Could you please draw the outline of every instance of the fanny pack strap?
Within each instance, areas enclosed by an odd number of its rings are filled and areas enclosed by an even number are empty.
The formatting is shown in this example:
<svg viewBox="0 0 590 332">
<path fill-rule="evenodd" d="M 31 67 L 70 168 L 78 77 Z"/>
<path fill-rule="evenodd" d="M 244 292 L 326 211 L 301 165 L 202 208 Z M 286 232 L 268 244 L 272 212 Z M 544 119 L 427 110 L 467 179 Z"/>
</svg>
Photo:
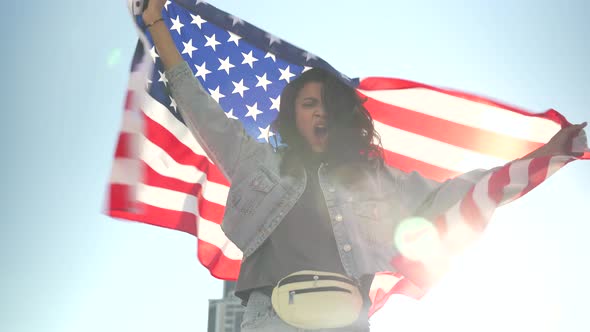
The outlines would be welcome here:
<svg viewBox="0 0 590 332">
<path fill-rule="evenodd" d="M 344 277 L 327 275 L 307 274 L 301 275 L 295 275 L 289 276 L 283 279 L 278 283 L 278 287 L 293 283 L 309 281 L 329 280 L 343 282 L 360 288 L 360 285 L 349 279 Z"/>
</svg>

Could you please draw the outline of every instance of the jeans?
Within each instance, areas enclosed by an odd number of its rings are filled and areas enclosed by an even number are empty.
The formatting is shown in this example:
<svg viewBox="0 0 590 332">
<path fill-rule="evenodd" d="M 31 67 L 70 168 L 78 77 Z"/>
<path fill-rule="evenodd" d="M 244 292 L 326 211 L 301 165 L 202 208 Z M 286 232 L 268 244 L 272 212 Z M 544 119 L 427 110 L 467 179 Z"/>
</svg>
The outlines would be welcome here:
<svg viewBox="0 0 590 332">
<path fill-rule="evenodd" d="M 313 331 L 295 327 L 288 324 L 281 319 L 272 308 L 271 299 L 268 295 L 258 291 L 253 291 L 250 295 L 245 311 L 241 328 L 241 332 L 302 332 Z M 319 332 L 369 332 L 368 318 L 365 312 L 360 319 L 354 324 L 350 326 L 340 328 L 313 330 Z"/>
</svg>

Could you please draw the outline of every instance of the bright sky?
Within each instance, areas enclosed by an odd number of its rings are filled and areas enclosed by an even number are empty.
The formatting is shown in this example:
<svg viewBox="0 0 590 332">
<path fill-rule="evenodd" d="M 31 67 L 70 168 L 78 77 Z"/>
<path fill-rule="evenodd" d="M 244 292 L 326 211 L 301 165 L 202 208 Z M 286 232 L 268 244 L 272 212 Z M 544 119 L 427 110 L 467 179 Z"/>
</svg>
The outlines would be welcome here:
<svg viewBox="0 0 590 332">
<path fill-rule="evenodd" d="M 196 259 L 196 240 L 188 235 L 148 226 L 112 220 L 100 213 L 120 122 L 129 66 L 137 38 L 123 0 L 105 1 L 62 0 L 58 1 L 6 1 L 1 22 L 2 40 L 4 123 L 0 141 L 2 146 L 2 198 L 0 242 L 0 331 L 29 331 L 90 332 L 157 331 L 190 332 L 206 330 L 208 299 L 221 297 L 222 283 L 212 278 Z M 322 57 L 348 76 L 392 76 L 469 91 L 493 97 L 537 112 L 553 107 L 576 123 L 590 120 L 590 43 L 590 1 L 503 0 L 499 1 L 416 0 L 412 1 L 311 1 L 216 0 L 210 3 Z M 426 299 L 418 303 L 396 298 L 373 318 L 373 331 L 518 331 L 590 331 L 586 305 L 590 294 L 589 241 L 590 161 L 570 164 L 525 197 L 500 210 L 483 240 Z"/>
</svg>

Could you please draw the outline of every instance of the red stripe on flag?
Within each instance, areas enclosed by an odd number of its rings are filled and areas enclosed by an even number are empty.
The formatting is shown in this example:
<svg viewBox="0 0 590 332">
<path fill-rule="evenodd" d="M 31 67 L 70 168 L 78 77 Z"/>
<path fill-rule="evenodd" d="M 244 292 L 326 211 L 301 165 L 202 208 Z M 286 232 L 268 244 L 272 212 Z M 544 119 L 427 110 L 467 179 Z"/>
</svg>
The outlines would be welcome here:
<svg viewBox="0 0 590 332">
<path fill-rule="evenodd" d="M 128 88 L 125 100 L 124 110 L 127 111 L 132 111 L 134 110 L 133 106 L 133 102 L 135 93 L 133 90 L 129 90 Z"/>
<path fill-rule="evenodd" d="M 118 217 L 128 219 L 124 216 L 133 216 L 138 211 L 134 209 L 135 205 L 135 201 L 131 200 L 132 187 L 122 184 L 115 184 L 111 183 L 110 186 L 108 201 L 107 200 L 108 206 L 107 211 L 110 215 L 114 217 Z"/>
<path fill-rule="evenodd" d="M 239 273 L 241 262 L 240 260 L 236 260 L 230 259 L 224 255 L 220 248 L 199 239 L 198 242 L 198 257 L 201 263 L 210 270 L 210 273 L 217 278 L 227 280 L 237 280 Z"/>
<path fill-rule="evenodd" d="M 477 152 L 506 160 L 510 160 L 521 157 L 543 145 L 542 143 L 533 142 L 489 131 L 460 124 L 403 108 L 368 98 L 365 105 L 372 115 L 373 119 L 389 126 L 446 143 L 452 145 Z"/>
<path fill-rule="evenodd" d="M 115 158 L 126 158 L 137 157 L 133 155 L 132 154 L 133 148 L 132 150 L 133 145 L 132 144 L 134 135 L 130 133 L 122 132 L 119 136 L 118 142 L 116 148 L 115 154 Z"/>
<path fill-rule="evenodd" d="M 141 221 L 149 224 L 170 229 L 177 230 L 196 236 L 198 236 L 197 231 L 196 216 L 192 213 L 181 211 L 176 211 L 157 207 L 147 204 L 140 204 L 140 210 L 145 219 Z"/>
<path fill-rule="evenodd" d="M 529 165 L 528 170 L 528 184 L 521 193 L 518 197 L 521 197 L 537 186 L 547 178 L 547 173 L 549 166 L 551 156 L 541 157 L 532 159 Z"/>
<path fill-rule="evenodd" d="M 229 186 L 229 182 L 221 172 L 214 164 L 210 163 L 206 156 L 194 153 L 191 149 L 182 143 L 179 139 L 158 123 L 144 115 L 146 136 L 149 140 L 164 150 L 173 159 L 180 164 L 194 166 L 198 168 L 201 171 L 207 174 L 207 180 L 228 186 Z"/>
<path fill-rule="evenodd" d="M 447 235 L 446 234 L 448 229 L 447 226 L 446 219 L 444 215 L 441 215 L 435 219 L 434 224 L 435 227 L 438 232 L 439 237 L 442 238 Z"/>
<path fill-rule="evenodd" d="M 476 231 L 483 231 L 487 223 L 487 219 L 483 218 L 479 209 L 474 200 L 473 195 L 475 187 L 474 185 L 461 201 L 460 204 L 460 212 L 464 220 Z"/>
<path fill-rule="evenodd" d="M 200 216 L 215 223 L 221 224 L 224 212 L 224 206 L 210 201 L 204 198 L 202 194 L 202 187 L 200 183 L 189 183 L 184 181 L 159 174 L 146 164 L 143 182 L 147 185 L 179 192 L 195 196 L 197 200 Z"/>
<path fill-rule="evenodd" d="M 504 189 L 510 182 L 510 170 L 509 166 L 513 163 L 509 163 L 492 174 L 488 183 L 488 197 L 498 206 L 501 202 L 503 198 L 504 193 Z"/>
<path fill-rule="evenodd" d="M 383 288 L 378 288 L 371 297 L 372 304 L 370 308 L 369 315 L 370 316 L 377 311 L 383 307 L 391 295 L 395 294 L 407 296 L 417 300 L 423 297 L 426 292 L 414 284 L 408 279 L 403 277 L 389 289 Z M 400 278 L 398 273 L 389 272 L 385 273 L 382 272 L 378 275 L 390 275 L 396 278 Z"/>
<path fill-rule="evenodd" d="M 431 286 L 435 280 L 433 276 L 422 262 L 410 259 L 402 255 L 399 255 L 392 258 L 390 262 L 391 265 L 413 284 L 420 288 L 427 288 Z"/>
<path fill-rule="evenodd" d="M 530 116 L 546 119 L 561 125 L 562 127 L 570 125 L 566 118 L 561 114 L 553 109 L 549 109 L 543 113 L 534 113 L 488 98 L 469 93 L 448 89 L 439 88 L 425 84 L 407 80 L 393 78 L 373 77 L 369 77 L 361 80 L 357 88 L 363 90 L 375 91 L 376 90 L 391 90 L 415 88 L 422 88 L 442 93 L 467 100 L 500 108 L 520 114 Z"/>
<path fill-rule="evenodd" d="M 107 212 L 110 216 L 144 223 L 174 230 L 182 231 L 190 234 L 196 236 L 197 231 L 196 226 L 196 219 L 195 215 L 190 213 L 170 210 L 156 207 L 143 203 L 130 200 L 130 186 L 119 184 L 111 184 Z"/>
<path fill-rule="evenodd" d="M 192 235 L 197 236 L 196 218 L 194 214 L 186 212 L 164 209 L 150 205 L 139 203 L 139 211 L 132 220 L 168 229 L 181 231 Z"/>
</svg>

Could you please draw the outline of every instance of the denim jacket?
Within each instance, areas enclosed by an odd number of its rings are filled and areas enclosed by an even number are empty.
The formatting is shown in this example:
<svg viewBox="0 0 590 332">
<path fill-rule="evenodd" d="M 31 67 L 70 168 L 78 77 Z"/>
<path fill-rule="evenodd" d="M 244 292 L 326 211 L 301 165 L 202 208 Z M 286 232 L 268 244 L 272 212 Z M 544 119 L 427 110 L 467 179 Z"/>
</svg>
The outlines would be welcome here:
<svg viewBox="0 0 590 332">
<path fill-rule="evenodd" d="M 166 72 L 171 91 L 186 125 L 210 158 L 221 170 L 231 184 L 221 227 L 229 239 L 242 251 L 245 258 L 257 250 L 279 224 L 304 191 L 307 175 L 302 165 L 294 163 L 292 172 L 280 173 L 280 167 L 286 152 L 276 150 L 268 144 L 260 143 L 247 134 L 239 121 L 228 118 L 218 104 L 203 88 L 194 76 L 187 64 L 183 62 Z M 334 165 L 322 164 L 318 171 L 319 180 L 328 211 L 343 266 L 349 276 L 358 280 L 363 275 L 384 271 L 395 271 L 389 262 L 398 252 L 393 242 L 396 226 L 404 219 L 417 215 L 427 218 L 436 217 L 457 202 L 486 171 L 476 170 L 442 183 L 427 179 L 416 172 L 406 173 L 377 162 L 372 162 L 367 165 Z"/>
</svg>

